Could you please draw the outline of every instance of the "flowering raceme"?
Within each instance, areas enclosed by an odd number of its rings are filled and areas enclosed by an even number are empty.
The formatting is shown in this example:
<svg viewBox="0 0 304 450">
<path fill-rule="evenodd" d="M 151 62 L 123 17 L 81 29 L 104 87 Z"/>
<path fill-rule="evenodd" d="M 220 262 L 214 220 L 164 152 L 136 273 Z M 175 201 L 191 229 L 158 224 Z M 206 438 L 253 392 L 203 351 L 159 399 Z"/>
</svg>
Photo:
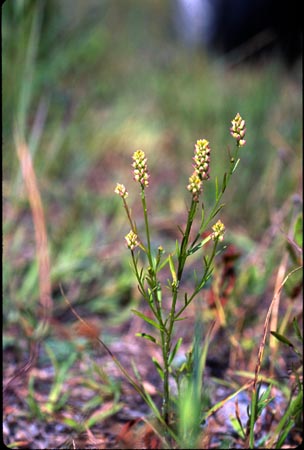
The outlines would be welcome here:
<svg viewBox="0 0 304 450">
<path fill-rule="evenodd" d="M 195 153 L 193 159 L 195 163 L 193 166 L 194 170 L 193 174 L 189 178 L 189 183 L 186 188 L 193 194 L 193 200 L 197 202 L 202 191 L 202 180 L 208 180 L 210 176 L 209 174 L 210 162 L 210 150 L 209 142 L 205 139 L 201 139 L 196 141 L 195 148 Z"/>
<path fill-rule="evenodd" d="M 232 123 L 232 127 L 230 128 L 230 132 L 231 136 L 237 140 L 237 143 L 238 147 L 242 147 L 246 144 L 246 140 L 244 139 L 246 131 L 245 124 L 246 126 L 245 119 L 244 121 L 238 112 L 235 117 L 231 122 Z"/>
<path fill-rule="evenodd" d="M 133 161 L 132 167 L 134 168 L 133 172 L 134 180 L 139 182 L 141 185 L 142 189 L 143 189 L 149 185 L 149 175 L 147 167 L 147 159 L 144 152 L 142 150 L 138 150 L 134 152 L 133 157 Z"/>
<path fill-rule="evenodd" d="M 127 243 L 128 248 L 131 250 L 133 250 L 139 245 L 138 238 L 137 234 L 135 233 L 131 230 L 125 237 L 125 239 Z"/>
<path fill-rule="evenodd" d="M 119 195 L 124 199 L 126 199 L 128 197 L 128 193 L 124 185 L 119 183 L 118 182 L 114 191 L 115 193 Z"/>
<path fill-rule="evenodd" d="M 198 200 L 199 194 L 201 193 L 202 189 L 202 182 L 196 171 L 194 171 L 192 175 L 192 176 L 189 177 L 189 183 L 187 187 L 188 190 L 193 194 L 193 198 L 196 200 Z"/>
<path fill-rule="evenodd" d="M 210 148 L 209 143 L 206 139 L 200 140 L 202 139 L 198 140 L 195 146 L 195 154 L 193 158 L 195 162 L 194 168 L 201 180 L 208 180 L 210 176 L 209 174 L 210 160 Z"/>
<path fill-rule="evenodd" d="M 224 238 L 225 227 L 221 220 L 218 220 L 214 226 L 212 228 L 213 232 L 211 236 L 213 241 L 217 239 L 221 242 Z"/>
</svg>

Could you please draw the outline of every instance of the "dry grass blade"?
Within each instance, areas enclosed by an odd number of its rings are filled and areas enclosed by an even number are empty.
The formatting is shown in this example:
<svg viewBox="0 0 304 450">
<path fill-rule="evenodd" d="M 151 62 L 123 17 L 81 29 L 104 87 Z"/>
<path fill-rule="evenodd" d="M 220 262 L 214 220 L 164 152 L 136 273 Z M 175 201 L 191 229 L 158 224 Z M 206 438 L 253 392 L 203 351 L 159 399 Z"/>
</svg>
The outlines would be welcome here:
<svg viewBox="0 0 304 450">
<path fill-rule="evenodd" d="M 274 299 L 271 305 L 270 319 L 269 320 L 271 330 L 277 331 L 279 310 L 281 286 L 285 275 L 288 261 L 288 254 L 289 253 L 285 252 L 282 258 L 281 263 L 279 267 L 276 279 L 274 291 Z M 276 339 L 272 336 L 270 336 L 269 345 L 270 351 L 274 357 L 274 353 L 275 354 L 277 346 Z M 270 371 L 273 375 L 273 362 L 274 358 L 271 358 L 270 363 L 271 366 Z M 265 334 L 265 328 L 264 331 Z M 267 328 L 266 331 L 267 334 Z"/>
<path fill-rule="evenodd" d="M 263 357 L 267 335 L 269 328 L 269 324 L 271 317 L 273 307 L 278 300 L 280 296 L 281 291 L 284 285 L 290 276 L 295 272 L 301 268 L 300 266 L 296 268 L 287 274 L 283 280 L 282 279 L 284 275 L 286 266 L 285 255 L 284 255 L 278 271 L 277 278 L 274 291 L 274 294 L 267 313 L 264 324 L 263 333 L 262 339 L 259 346 L 255 371 L 254 379 L 252 385 L 252 398 L 255 398 L 257 393 L 257 385 L 259 381 L 259 376 Z M 252 448 L 252 446 L 249 446 L 250 433 L 254 433 L 252 428 L 248 426 L 245 444 L 248 448 Z M 254 413 L 252 410 L 251 413 L 254 417 Z"/>
<path fill-rule="evenodd" d="M 48 249 L 48 242 L 44 214 L 41 198 L 35 173 L 29 149 L 25 141 L 16 130 L 15 137 L 15 143 L 24 181 L 32 215 L 35 233 L 36 249 L 36 255 L 38 264 L 39 276 L 39 287 L 40 303 L 42 307 L 42 317 L 41 324 L 39 328 L 39 333 L 33 341 L 31 347 L 29 360 L 20 368 L 17 369 L 15 373 L 5 386 L 4 392 L 14 380 L 28 372 L 35 362 L 38 354 L 39 345 L 44 334 L 48 326 L 52 313 L 52 308 L 53 304 L 51 296 L 50 265 L 50 261 Z"/>
<path fill-rule="evenodd" d="M 278 286 L 276 282 L 275 291 L 265 319 L 262 339 L 259 347 L 256 366 L 255 371 L 255 375 L 253 384 L 252 388 L 255 392 L 257 386 L 263 355 L 267 336 L 268 328 L 271 316 L 273 306 L 278 299 L 280 295 L 282 289 L 284 285 L 290 276 L 302 267 L 297 267 L 286 275 L 282 282 Z M 281 265 L 278 272 L 278 277 L 282 269 Z"/>
</svg>

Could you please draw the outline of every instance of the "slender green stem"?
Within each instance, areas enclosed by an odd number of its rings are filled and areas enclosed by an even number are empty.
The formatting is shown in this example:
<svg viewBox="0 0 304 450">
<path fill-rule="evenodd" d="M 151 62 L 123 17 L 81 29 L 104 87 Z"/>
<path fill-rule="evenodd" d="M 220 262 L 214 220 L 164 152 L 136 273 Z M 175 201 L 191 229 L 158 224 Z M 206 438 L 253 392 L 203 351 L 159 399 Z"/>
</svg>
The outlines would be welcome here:
<svg viewBox="0 0 304 450">
<path fill-rule="evenodd" d="M 197 203 L 192 197 L 192 201 L 188 215 L 188 219 L 185 232 L 182 241 L 181 245 L 180 250 L 178 265 L 177 278 L 179 283 L 181 279 L 185 263 L 187 256 L 187 247 L 190 233 L 197 207 Z"/>
<path fill-rule="evenodd" d="M 147 274 L 149 274 L 146 278 L 151 290 L 151 294 L 153 298 L 153 302 L 149 302 L 150 307 L 154 315 L 157 319 L 160 325 L 160 333 L 162 352 L 164 367 L 164 374 L 163 389 L 164 395 L 162 411 L 162 416 L 167 426 L 169 422 L 169 359 L 171 340 L 171 336 L 168 336 L 168 331 L 164 325 L 162 313 L 161 300 L 161 293 L 159 293 L 160 284 L 157 279 L 152 257 L 151 248 L 150 230 L 149 227 L 147 207 L 144 189 L 142 186 L 141 197 L 144 215 L 145 227 L 147 242 L 147 249 L 146 253 L 149 261 L 150 267 Z M 136 268 L 137 277 L 138 279 L 138 272 Z M 143 286 L 140 287 L 144 290 Z"/>
<path fill-rule="evenodd" d="M 185 303 L 174 316 L 174 320 L 175 320 L 179 317 L 192 301 L 201 290 L 208 279 L 213 269 L 211 267 L 215 256 L 218 240 L 216 240 L 215 243 L 212 254 L 208 263 L 206 266 L 203 276 L 200 282 L 197 287 L 192 294 L 187 300 Z"/>
<path fill-rule="evenodd" d="M 197 202 L 192 199 L 192 201 L 188 215 L 187 223 L 180 249 L 178 261 L 177 281 L 172 283 L 172 300 L 170 312 L 168 318 L 167 331 L 163 353 L 164 361 L 164 374 L 163 397 L 163 406 L 162 413 L 165 421 L 169 426 L 169 382 L 170 366 L 169 361 L 172 342 L 172 338 L 175 320 L 175 313 L 177 298 L 178 298 L 179 284 L 181 280 L 185 263 L 187 258 L 187 248 L 191 229 L 197 208 Z"/>
<path fill-rule="evenodd" d="M 150 234 L 148 218 L 147 207 L 145 195 L 144 187 L 142 187 L 141 192 L 141 197 L 144 215 L 145 227 L 146 234 L 147 240 L 147 254 L 150 266 L 153 271 L 153 261 L 151 253 L 151 249 Z"/>
<path fill-rule="evenodd" d="M 140 248 L 146 253 L 147 253 L 147 250 L 141 241 L 138 235 L 137 228 L 135 222 L 133 221 L 131 216 L 131 212 L 129 208 L 125 198 L 123 198 L 123 202 L 126 213 L 130 224 L 131 229 L 137 236 L 139 243 Z"/>
<path fill-rule="evenodd" d="M 158 318 L 158 316 L 157 312 L 154 307 L 154 303 L 149 301 L 149 295 L 146 291 L 143 283 L 141 275 L 139 273 L 137 265 L 137 262 L 135 258 L 134 252 L 132 249 L 131 252 L 132 260 L 136 277 L 139 284 L 139 286 L 138 286 L 141 293 L 146 300 L 149 305 L 150 308 L 156 318 Z"/>
</svg>

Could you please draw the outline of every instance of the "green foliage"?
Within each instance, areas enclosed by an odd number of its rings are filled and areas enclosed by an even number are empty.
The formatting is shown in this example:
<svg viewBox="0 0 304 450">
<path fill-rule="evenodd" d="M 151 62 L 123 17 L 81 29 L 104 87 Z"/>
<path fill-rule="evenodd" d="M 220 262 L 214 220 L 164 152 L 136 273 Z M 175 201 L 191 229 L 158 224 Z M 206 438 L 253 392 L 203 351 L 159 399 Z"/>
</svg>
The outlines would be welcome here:
<svg viewBox="0 0 304 450">
<path fill-rule="evenodd" d="M 245 122 L 238 113 L 232 121 L 232 127 L 230 132 L 236 140 L 236 149 L 230 156 L 230 168 L 224 175 L 220 190 L 217 177 L 216 179 L 214 204 L 209 209 L 202 203 L 201 221 L 194 239 L 189 236 L 197 214 L 202 186 L 209 178 L 210 155 L 211 151 L 207 140 L 198 140 L 195 147 L 194 166 L 195 171 L 189 178 L 189 184 L 187 188 L 193 196 L 191 202 L 184 231 L 180 228 L 182 235 L 181 241 L 176 243 L 176 253 L 170 253 L 166 258 L 164 249 L 159 246 L 156 256 L 153 252 L 151 244 L 151 235 L 152 231 L 149 221 L 149 211 L 146 196 L 150 175 L 148 171 L 146 154 L 141 150 L 134 152 L 132 165 L 134 180 L 140 184 L 140 194 L 145 226 L 145 239 L 140 235 L 127 202 L 128 192 L 123 184 L 117 183 L 115 193 L 121 197 L 130 227 L 130 232 L 124 237 L 131 252 L 132 263 L 140 292 L 150 309 L 153 319 L 138 310 L 132 309 L 133 313 L 152 326 L 157 337 L 144 333 L 137 334 L 151 341 L 161 349 L 162 355 L 162 363 L 152 358 L 163 384 L 163 403 L 161 412 L 162 422 L 167 426 L 167 432 L 172 434 L 173 430 L 170 418 L 172 401 L 169 386 L 169 378 L 172 371 L 172 363 L 178 348 L 182 342 L 182 337 L 178 338 L 172 350 L 175 326 L 176 322 L 203 288 L 210 277 L 212 273 L 218 245 L 223 239 L 225 227 L 219 219 L 208 233 L 208 237 L 202 240 L 201 237 L 224 205 L 219 203 L 240 160 L 238 156 L 240 148 L 246 144 L 245 137 Z M 184 445 L 187 439 L 191 449 L 196 447 L 200 432 L 201 412 L 201 382 L 204 369 L 210 337 L 206 336 L 206 343 L 200 351 L 197 336 L 193 352 L 193 367 L 189 375 L 195 379 L 186 379 L 187 386 L 181 388 L 180 376 L 183 371 L 175 371 L 179 392 L 179 440 Z M 179 304 L 180 290 L 182 284 L 184 271 L 188 258 L 198 251 L 203 251 L 202 259 L 204 263 L 201 275 L 197 276 L 192 292 L 183 294 L 185 300 L 183 305 Z M 160 272 L 169 266 L 170 277 L 167 287 L 171 293 L 169 313 L 163 307 L 163 294 L 164 290 L 160 279 Z M 146 267 L 142 262 L 135 248 L 139 248 L 146 258 Z M 213 244 L 211 252 L 206 253 L 203 248 L 210 240 Z"/>
</svg>

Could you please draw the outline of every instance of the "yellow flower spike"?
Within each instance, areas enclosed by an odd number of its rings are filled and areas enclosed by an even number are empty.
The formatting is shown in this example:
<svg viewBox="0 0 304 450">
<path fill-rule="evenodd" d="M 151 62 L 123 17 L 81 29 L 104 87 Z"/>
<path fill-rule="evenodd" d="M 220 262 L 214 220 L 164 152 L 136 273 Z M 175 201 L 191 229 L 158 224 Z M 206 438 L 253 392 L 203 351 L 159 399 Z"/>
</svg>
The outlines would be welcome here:
<svg viewBox="0 0 304 450">
<path fill-rule="evenodd" d="M 242 147 L 246 144 L 246 140 L 244 139 L 246 132 L 246 124 L 245 120 L 241 117 L 239 113 L 237 113 L 235 117 L 231 122 L 232 125 L 230 129 L 230 133 L 233 138 L 237 140 L 237 143 L 238 147 Z"/>
<path fill-rule="evenodd" d="M 197 142 L 195 146 L 195 154 L 193 158 L 193 159 L 195 163 L 194 168 L 201 180 L 208 180 L 210 176 L 209 174 L 210 160 L 210 154 L 211 150 L 209 145 L 209 141 L 205 139 L 199 139 L 201 140 L 197 140 Z"/>
<path fill-rule="evenodd" d="M 225 227 L 221 220 L 218 220 L 214 226 L 212 228 L 213 232 L 211 236 L 212 240 L 217 240 L 222 241 L 224 238 Z"/>
<path fill-rule="evenodd" d="M 195 170 L 192 175 L 192 176 L 189 177 L 189 183 L 187 187 L 187 188 L 193 195 L 193 199 L 196 201 L 198 201 L 199 194 L 201 193 L 202 189 L 202 183 L 201 179 Z"/>
<path fill-rule="evenodd" d="M 140 183 L 142 188 L 148 187 L 149 183 L 149 175 L 147 167 L 147 159 L 144 152 L 142 150 L 138 150 L 134 152 L 133 156 L 133 160 L 132 167 L 134 168 L 133 172 L 134 180 L 139 182 Z"/>
<path fill-rule="evenodd" d="M 136 233 L 135 233 L 131 230 L 125 237 L 125 239 L 127 243 L 128 248 L 133 251 L 138 245 L 139 247 L 138 237 Z"/>
<path fill-rule="evenodd" d="M 128 193 L 124 185 L 119 183 L 118 182 L 114 191 L 115 193 L 119 195 L 123 198 L 126 199 L 128 197 Z"/>
</svg>

